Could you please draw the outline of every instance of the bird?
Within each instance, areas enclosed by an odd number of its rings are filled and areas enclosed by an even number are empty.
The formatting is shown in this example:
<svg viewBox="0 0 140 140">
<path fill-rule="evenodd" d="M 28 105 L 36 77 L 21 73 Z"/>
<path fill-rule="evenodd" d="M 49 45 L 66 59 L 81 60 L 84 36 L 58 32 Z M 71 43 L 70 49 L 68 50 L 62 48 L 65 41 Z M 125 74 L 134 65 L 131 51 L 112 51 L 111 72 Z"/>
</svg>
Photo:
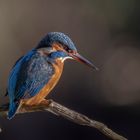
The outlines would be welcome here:
<svg viewBox="0 0 140 140">
<path fill-rule="evenodd" d="M 49 33 L 45 35 L 37 45 L 37 46 L 18 59 L 12 68 L 9 75 L 8 79 L 8 83 L 6 95 L 8 95 L 9 99 L 9 107 L 8 114 L 7 118 L 10 120 L 14 117 L 16 113 L 21 106 L 22 102 L 26 105 L 37 105 L 47 98 L 47 96 L 50 92 L 55 86 L 59 80 L 63 71 L 64 61 L 68 59 L 72 59 L 85 64 L 90 67 L 96 70 L 98 70 L 98 69 L 95 65 L 78 53 L 78 52 L 75 45 L 68 35 L 65 34 L 60 32 L 49 32 Z"/>
</svg>

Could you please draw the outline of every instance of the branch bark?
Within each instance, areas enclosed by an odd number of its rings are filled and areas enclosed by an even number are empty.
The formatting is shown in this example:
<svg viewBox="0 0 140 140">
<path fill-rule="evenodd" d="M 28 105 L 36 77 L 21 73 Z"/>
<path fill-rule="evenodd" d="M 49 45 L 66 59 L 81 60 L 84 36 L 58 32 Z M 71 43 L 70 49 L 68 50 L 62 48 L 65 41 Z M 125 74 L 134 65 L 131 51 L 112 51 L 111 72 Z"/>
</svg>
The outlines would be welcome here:
<svg viewBox="0 0 140 140">
<path fill-rule="evenodd" d="M 63 106 L 52 100 L 44 100 L 44 101 L 39 104 L 40 105 L 36 105 L 28 106 L 23 104 L 19 110 L 18 110 L 17 114 L 27 113 L 31 112 L 40 111 L 48 111 L 58 116 L 64 117 L 65 118 L 80 125 L 88 126 L 94 128 L 98 129 L 99 131 L 108 137 L 113 140 L 126 140 L 128 139 L 118 134 L 109 128 L 104 124 L 102 123 L 89 118 L 88 117 L 84 115 L 67 108 Z M 0 109 L 0 114 L 4 116 L 7 116 L 8 107 L 8 103 L 7 105 L 1 106 Z"/>
</svg>

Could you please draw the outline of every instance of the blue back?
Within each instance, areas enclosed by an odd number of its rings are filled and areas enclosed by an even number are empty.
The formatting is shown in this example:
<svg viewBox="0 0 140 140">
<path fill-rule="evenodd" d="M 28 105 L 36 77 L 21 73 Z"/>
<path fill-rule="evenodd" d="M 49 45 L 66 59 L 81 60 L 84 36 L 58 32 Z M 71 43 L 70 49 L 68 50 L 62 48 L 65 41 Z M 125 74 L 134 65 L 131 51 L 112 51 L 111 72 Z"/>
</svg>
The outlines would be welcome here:
<svg viewBox="0 0 140 140">
<path fill-rule="evenodd" d="M 11 100 L 18 100 L 22 98 L 27 98 L 32 97 L 37 93 L 39 92 L 42 87 L 46 84 L 54 73 L 54 69 L 52 65 L 53 64 L 48 63 L 47 58 L 44 56 L 40 56 L 40 54 L 36 51 L 33 50 L 20 59 L 17 63 L 13 68 L 10 75 L 9 80 L 8 93 L 10 97 Z"/>
<path fill-rule="evenodd" d="M 37 94 L 47 83 L 50 79 L 54 73 L 54 69 L 52 65 L 49 61 L 48 57 L 40 55 L 36 50 L 33 50 L 31 51 L 21 58 L 16 63 L 12 69 L 9 77 L 8 84 L 8 94 L 10 99 L 10 103 L 9 118 L 13 117 L 13 116 L 15 113 L 21 99 L 30 98 Z"/>
</svg>

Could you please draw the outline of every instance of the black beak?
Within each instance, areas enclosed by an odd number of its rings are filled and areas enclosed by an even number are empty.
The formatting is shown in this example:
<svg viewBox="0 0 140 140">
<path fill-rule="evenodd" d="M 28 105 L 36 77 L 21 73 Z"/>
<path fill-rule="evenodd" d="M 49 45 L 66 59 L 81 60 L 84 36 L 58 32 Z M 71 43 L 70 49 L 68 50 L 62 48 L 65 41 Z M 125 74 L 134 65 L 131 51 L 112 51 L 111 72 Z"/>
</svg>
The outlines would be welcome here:
<svg viewBox="0 0 140 140">
<path fill-rule="evenodd" d="M 73 59 L 79 62 L 83 63 L 88 66 L 96 70 L 99 70 L 94 64 L 89 61 L 79 54 L 77 53 L 72 53 L 74 54 L 69 54 Z"/>
</svg>

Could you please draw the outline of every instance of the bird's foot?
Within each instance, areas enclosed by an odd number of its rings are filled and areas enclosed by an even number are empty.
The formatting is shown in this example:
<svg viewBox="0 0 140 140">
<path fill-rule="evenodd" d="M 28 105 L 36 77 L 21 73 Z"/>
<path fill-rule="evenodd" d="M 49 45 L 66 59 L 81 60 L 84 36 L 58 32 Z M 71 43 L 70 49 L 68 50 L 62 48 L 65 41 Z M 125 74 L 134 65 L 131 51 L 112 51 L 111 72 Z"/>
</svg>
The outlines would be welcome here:
<svg viewBox="0 0 140 140">
<path fill-rule="evenodd" d="M 42 107 L 42 111 L 43 110 L 45 106 L 46 109 L 47 105 L 48 107 L 51 102 L 51 100 L 43 99 L 43 100 L 37 103 L 33 104 L 27 104 L 26 102 L 22 102 L 22 103 L 19 110 L 20 111 L 24 112 L 24 109 L 26 111 L 27 109 L 30 113 L 30 108 L 32 110 L 33 107 L 35 110 L 38 110 L 38 107 L 40 111 Z M 32 111 L 31 110 L 31 112 L 32 112 Z"/>
<path fill-rule="evenodd" d="M 44 99 L 38 104 L 41 106 L 48 106 L 51 102 L 51 100 L 45 99 Z"/>
</svg>

